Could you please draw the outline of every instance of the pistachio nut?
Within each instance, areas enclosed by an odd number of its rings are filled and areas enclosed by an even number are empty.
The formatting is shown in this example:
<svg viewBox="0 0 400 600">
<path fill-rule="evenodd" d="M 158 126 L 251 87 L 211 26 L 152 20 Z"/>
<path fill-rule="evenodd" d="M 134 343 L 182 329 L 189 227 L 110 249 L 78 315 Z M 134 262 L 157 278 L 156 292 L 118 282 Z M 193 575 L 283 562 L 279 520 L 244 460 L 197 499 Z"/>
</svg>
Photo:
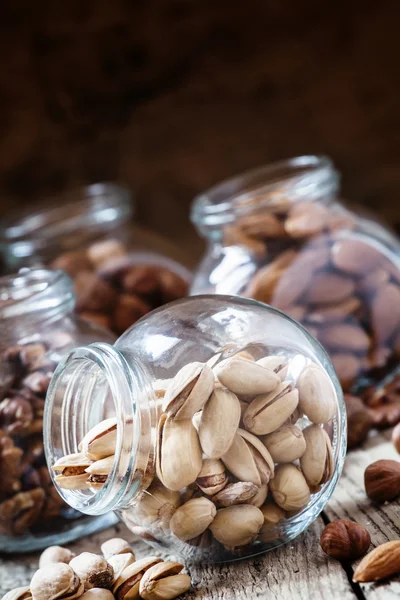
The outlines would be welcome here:
<svg viewBox="0 0 400 600">
<path fill-rule="evenodd" d="M 141 493 L 135 504 L 135 514 L 141 524 L 145 526 L 154 525 L 159 527 L 164 531 L 168 530 L 171 517 L 181 502 L 180 493 L 166 488 L 162 483 L 156 480 L 152 485 Z"/>
<path fill-rule="evenodd" d="M 162 400 L 165 396 L 166 391 L 172 380 L 170 379 L 159 379 L 153 382 L 153 388 L 156 398 Z"/>
<path fill-rule="evenodd" d="M 101 550 L 104 557 L 107 560 L 115 555 L 129 554 L 134 555 L 134 553 L 130 545 L 127 541 L 122 538 L 115 537 L 107 540 L 101 545 Z"/>
<path fill-rule="evenodd" d="M 277 355 L 271 355 L 262 358 L 257 361 L 257 365 L 258 364 L 262 366 L 275 372 L 279 377 L 282 382 L 284 381 L 288 371 L 289 366 L 287 361 L 284 357 Z"/>
<path fill-rule="evenodd" d="M 247 504 L 250 504 L 259 508 L 262 506 L 267 498 L 268 494 L 268 484 L 263 484 L 257 489 L 257 493 L 251 498 L 247 500 Z"/>
<path fill-rule="evenodd" d="M 56 484 L 61 488 L 64 489 L 76 490 L 89 489 L 91 486 L 88 480 L 87 473 L 80 475 L 73 475 L 65 476 L 61 474 L 56 476 L 55 479 Z"/>
<path fill-rule="evenodd" d="M 236 395 L 227 389 L 221 388 L 214 390 L 209 400 L 202 411 L 198 432 L 201 446 L 204 453 L 210 458 L 220 458 L 229 448 L 237 431 L 239 424 L 241 415 L 240 404 Z"/>
<path fill-rule="evenodd" d="M 33 600 L 55 600 L 59 598 L 68 598 L 68 600 L 78 598 L 84 593 L 84 586 L 79 577 L 74 571 L 72 567 L 63 563 L 53 563 L 36 571 L 31 581 L 30 588 Z"/>
<path fill-rule="evenodd" d="M 228 481 L 226 470 L 222 461 L 215 459 L 204 459 L 203 461 L 202 468 L 196 481 L 198 486 L 202 492 L 210 496 L 216 494 L 225 487 Z"/>
<path fill-rule="evenodd" d="M 114 596 L 110 590 L 103 588 L 92 588 L 88 590 L 81 596 L 81 599 L 86 600 L 115 600 Z"/>
<path fill-rule="evenodd" d="M 210 396 L 213 390 L 215 378 L 211 367 L 206 364 L 199 362 L 194 362 L 185 365 L 175 376 L 167 387 L 163 401 L 163 412 L 167 413 L 169 416 L 179 420 L 184 419 L 191 419 L 195 413 L 202 409 Z"/>
<path fill-rule="evenodd" d="M 245 503 L 255 496 L 259 489 L 254 483 L 241 481 L 235 483 L 229 484 L 212 498 L 213 502 L 220 507 L 227 507 L 232 505 Z"/>
<path fill-rule="evenodd" d="M 275 463 L 287 463 L 292 462 L 301 457 L 304 453 L 306 449 L 306 442 L 302 430 L 295 425 L 286 424 L 275 431 L 261 438 Z"/>
<path fill-rule="evenodd" d="M 95 461 L 113 455 L 115 452 L 117 437 L 117 420 L 113 417 L 102 421 L 92 428 L 84 437 L 78 447 L 80 451 L 87 455 L 90 458 Z"/>
<path fill-rule="evenodd" d="M 264 517 L 264 522 L 259 534 L 259 540 L 265 542 L 270 542 L 275 540 L 279 538 L 280 536 L 279 532 L 276 531 L 275 526 L 281 521 L 285 518 L 285 511 L 274 502 L 271 501 L 264 505 L 260 509 Z"/>
<path fill-rule="evenodd" d="M 298 403 L 298 390 L 288 381 L 281 382 L 273 391 L 266 394 L 258 395 L 249 405 L 243 419 L 244 424 L 247 430 L 258 435 L 268 434 L 280 427 L 287 420 L 297 407 Z"/>
<path fill-rule="evenodd" d="M 197 432 L 191 420 L 176 420 L 163 414 L 159 421 L 158 428 L 156 465 L 157 475 L 161 482 L 169 489 L 174 491 L 178 491 L 194 482 L 197 478 L 202 468 L 202 455 Z"/>
<path fill-rule="evenodd" d="M 255 362 L 241 358 L 234 357 L 222 364 L 217 366 L 216 372 L 218 380 L 226 387 L 235 394 L 242 396 L 253 396 L 265 393 L 271 391 L 280 383 L 280 379 L 275 372 L 260 365 Z"/>
<path fill-rule="evenodd" d="M 84 475 L 86 469 L 92 464 L 92 460 L 87 457 L 84 453 L 74 453 L 62 457 L 56 461 L 52 467 L 54 471 L 60 472 L 63 476 L 67 477 L 71 476 Z"/>
<path fill-rule="evenodd" d="M 262 442 L 256 437 L 245 430 L 239 428 L 231 446 L 228 451 L 221 459 L 230 472 L 241 481 L 246 481 L 254 483 L 258 487 L 268 483 L 274 474 L 274 463 L 268 451 Z"/>
<path fill-rule="evenodd" d="M 113 580 L 114 572 L 113 567 L 108 563 L 104 557 L 93 553 L 83 552 L 72 559 L 69 564 L 82 581 L 86 590 L 93 587 L 108 588 L 111 586 Z"/>
<path fill-rule="evenodd" d="M 50 564 L 59 563 L 63 563 L 68 564 L 75 555 L 72 551 L 66 548 L 59 546 L 50 546 L 44 550 L 40 556 L 39 561 L 39 568 L 42 568 Z"/>
<path fill-rule="evenodd" d="M 166 561 L 157 564 L 146 571 L 141 580 L 139 589 L 140 597 L 144 600 L 169 600 L 175 598 L 189 590 L 191 584 L 190 575 L 180 573 L 185 566 L 178 562 Z"/>
<path fill-rule="evenodd" d="M 2 600 L 31 600 L 32 597 L 29 586 L 20 586 L 22 587 L 18 587 L 11 590 L 2 597 Z"/>
<path fill-rule="evenodd" d="M 231 550 L 247 545 L 255 540 L 264 521 L 263 513 L 257 507 L 246 504 L 239 504 L 218 510 L 216 515 L 210 526 L 210 529 L 216 539 L 228 549 Z"/>
<path fill-rule="evenodd" d="M 147 570 L 148 569 L 158 563 L 162 562 L 162 559 L 154 556 L 148 556 L 135 562 L 124 569 L 114 584 L 112 590 L 116 600 L 122 600 L 126 598 L 130 600 L 139 600 L 139 589 L 140 581 Z"/>
<path fill-rule="evenodd" d="M 300 460 L 300 465 L 303 473 L 311 489 L 326 483 L 332 476 L 334 467 L 331 443 L 326 431 L 317 425 L 311 425 L 303 430 L 304 436 L 306 443 L 306 448 L 304 453 Z"/>
<path fill-rule="evenodd" d="M 114 462 L 114 455 L 101 459 L 94 462 L 86 469 L 86 473 L 88 473 L 88 481 L 91 487 L 96 488 L 100 488 L 104 485 L 113 466 Z"/>
<path fill-rule="evenodd" d="M 176 510 L 171 519 L 170 526 L 172 533 L 181 540 L 188 540 L 196 537 L 204 532 L 213 520 L 216 514 L 216 509 L 214 504 L 207 498 L 202 497 L 191 499 Z"/>
<path fill-rule="evenodd" d="M 334 417 L 336 410 L 336 397 L 333 385 L 325 371 L 318 364 L 310 363 L 303 371 L 300 375 L 297 382 L 297 388 L 299 392 L 299 408 L 313 423 L 318 424 L 326 423 Z"/>
<path fill-rule="evenodd" d="M 135 557 L 133 554 L 126 553 L 122 554 L 117 554 L 110 556 L 107 560 L 114 570 L 113 583 L 114 584 L 125 569 L 127 567 L 135 562 Z"/>
<path fill-rule="evenodd" d="M 296 511 L 306 506 L 310 499 L 310 491 L 306 480 L 299 468 L 292 464 L 282 464 L 277 467 L 275 471 L 275 477 L 270 483 L 270 488 L 275 502 L 283 509 L 289 511 Z"/>
</svg>

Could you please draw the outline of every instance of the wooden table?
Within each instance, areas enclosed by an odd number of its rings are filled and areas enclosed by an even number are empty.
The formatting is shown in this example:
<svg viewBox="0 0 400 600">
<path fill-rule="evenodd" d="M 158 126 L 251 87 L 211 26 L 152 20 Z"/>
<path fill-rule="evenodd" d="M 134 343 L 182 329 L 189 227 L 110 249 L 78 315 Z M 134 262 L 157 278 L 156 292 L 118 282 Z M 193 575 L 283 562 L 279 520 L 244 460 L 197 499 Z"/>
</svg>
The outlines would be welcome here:
<svg viewBox="0 0 400 600">
<path fill-rule="evenodd" d="M 386 583 L 358 585 L 352 582 L 352 574 L 355 565 L 345 567 L 325 555 L 319 547 L 319 538 L 326 522 L 341 518 L 353 519 L 368 528 L 374 546 L 400 537 L 400 501 L 380 506 L 372 505 L 366 497 L 363 484 L 364 469 L 369 463 L 380 458 L 399 458 L 390 442 L 390 432 L 372 435 L 363 448 L 348 454 L 343 474 L 327 509 L 313 524 L 306 533 L 302 535 L 294 542 L 274 551 L 252 559 L 230 564 L 207 566 L 187 565 L 192 578 L 192 590 L 185 596 L 185 600 L 192 598 L 204 600 L 251 600 L 266 598 L 280 600 L 393 600 L 400 597 L 400 576 Z M 31 576 L 37 567 L 38 555 L 4 557 L 0 558 L 0 596 L 15 586 L 28 584 Z M 135 551 L 138 556 L 155 552 L 141 541 L 136 541 L 131 533 L 121 525 L 80 541 L 70 546 L 77 553 L 86 550 L 98 553 L 101 542 L 109 537 L 120 535 L 133 542 Z"/>
</svg>

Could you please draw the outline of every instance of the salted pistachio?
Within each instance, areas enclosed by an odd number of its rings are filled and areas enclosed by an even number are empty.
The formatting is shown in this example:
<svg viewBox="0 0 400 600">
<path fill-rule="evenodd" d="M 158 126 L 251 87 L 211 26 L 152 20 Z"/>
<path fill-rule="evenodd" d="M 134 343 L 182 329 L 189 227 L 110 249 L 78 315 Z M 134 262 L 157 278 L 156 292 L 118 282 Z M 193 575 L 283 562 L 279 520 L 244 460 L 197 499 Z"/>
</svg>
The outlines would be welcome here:
<svg viewBox="0 0 400 600">
<path fill-rule="evenodd" d="M 185 566 L 179 562 L 165 561 L 155 565 L 146 571 L 141 580 L 139 589 L 140 597 L 144 600 L 171 600 L 184 593 L 190 588 L 191 582 L 189 575 L 180 573 Z"/>
<path fill-rule="evenodd" d="M 59 598 L 68 598 L 68 600 L 72 600 L 81 596 L 84 591 L 84 585 L 81 581 L 78 574 L 74 572 L 72 567 L 63 563 L 54 563 L 47 566 L 36 571 L 31 580 L 30 589 L 33 600 L 55 600 Z"/>
<path fill-rule="evenodd" d="M 72 559 L 69 564 L 82 581 L 86 590 L 93 587 L 108 588 L 111 586 L 113 580 L 114 572 L 113 567 L 108 563 L 104 557 L 93 553 L 83 552 Z"/>
<path fill-rule="evenodd" d="M 207 457 L 216 459 L 221 457 L 229 448 L 237 431 L 239 424 L 241 415 L 240 404 L 237 396 L 226 388 L 215 389 L 202 411 L 198 430 L 200 442 L 203 451 Z"/>
<path fill-rule="evenodd" d="M 259 508 L 262 506 L 267 498 L 268 494 L 268 484 L 264 484 L 259 487 L 258 486 L 257 492 L 253 497 L 248 500 L 247 499 L 247 504 L 250 504 Z"/>
<path fill-rule="evenodd" d="M 226 507 L 238 504 L 246 503 L 255 496 L 259 488 L 251 482 L 245 482 L 242 481 L 229 484 L 212 498 L 212 500 L 218 507 Z"/>
<path fill-rule="evenodd" d="M 110 556 L 107 560 L 112 567 L 114 571 L 113 580 L 113 586 L 121 574 L 125 569 L 127 567 L 135 562 L 135 557 L 133 554 L 125 553 L 123 554 L 117 554 Z"/>
<path fill-rule="evenodd" d="M 209 365 L 199 362 L 195 362 L 184 365 L 171 381 L 166 390 L 163 401 L 163 412 L 176 419 L 191 419 L 195 413 L 202 409 L 213 391 L 214 383 L 214 373 Z"/>
<path fill-rule="evenodd" d="M 101 550 L 104 557 L 107 560 L 113 556 L 117 555 L 128 554 L 135 556 L 130 544 L 122 538 L 115 537 L 107 540 L 101 545 Z"/>
<path fill-rule="evenodd" d="M 92 428 L 84 437 L 78 447 L 80 451 L 87 455 L 90 458 L 95 461 L 113 455 L 115 452 L 117 437 L 117 419 L 114 417 L 102 421 Z"/>
<path fill-rule="evenodd" d="M 32 596 L 31 593 L 29 586 L 21 586 L 11 590 L 2 597 L 2 600 L 31 600 Z"/>
<path fill-rule="evenodd" d="M 311 489 L 326 483 L 332 476 L 334 467 L 331 443 L 326 431 L 317 425 L 311 425 L 306 428 L 303 431 L 306 444 L 306 448 L 304 453 L 300 460 L 300 465 L 303 473 Z"/>
<path fill-rule="evenodd" d="M 206 497 L 199 497 L 190 500 L 178 508 L 173 515 L 170 522 L 170 527 L 173 534 L 181 540 L 186 540 L 194 538 L 204 532 L 213 520 L 216 514 L 216 509 L 214 503 Z"/>
<path fill-rule="evenodd" d="M 281 426 L 287 420 L 297 407 L 298 401 L 298 390 L 294 388 L 289 381 L 280 382 L 273 391 L 266 394 L 258 395 L 250 404 L 244 416 L 243 421 L 246 429 L 251 432 L 260 435 L 271 433 Z"/>
<path fill-rule="evenodd" d="M 166 488 L 162 483 L 156 480 L 152 485 L 140 494 L 135 504 L 135 513 L 140 523 L 145 526 L 154 525 L 161 528 L 164 531 L 168 531 L 171 517 L 181 503 L 180 493 Z"/>
<path fill-rule="evenodd" d="M 218 510 L 216 515 L 210 526 L 210 529 L 216 539 L 228 549 L 233 550 L 249 544 L 255 540 L 264 521 L 263 514 L 257 507 L 246 504 L 239 504 Z"/>
<path fill-rule="evenodd" d="M 202 468 L 196 480 L 196 482 L 201 491 L 210 496 L 216 494 L 225 487 L 228 481 L 226 470 L 222 461 L 215 459 L 204 459 L 203 461 Z"/>
<path fill-rule="evenodd" d="M 92 588 L 88 590 L 81 596 L 81 599 L 86 600 L 115 600 L 114 596 L 110 590 L 103 588 Z"/>
<path fill-rule="evenodd" d="M 295 425 L 285 424 L 275 431 L 261 438 L 275 463 L 286 463 L 291 462 L 301 457 L 304 453 L 306 449 L 306 442 L 302 430 Z"/>
<path fill-rule="evenodd" d="M 229 360 L 223 364 L 217 365 L 216 372 L 218 380 L 226 387 L 235 394 L 242 396 L 253 396 L 271 391 L 279 384 L 280 379 L 275 372 L 260 365 L 253 361 L 234 356 Z"/>
<path fill-rule="evenodd" d="M 336 397 L 333 385 L 325 371 L 317 364 L 311 362 L 303 371 L 300 375 L 297 382 L 297 387 L 299 394 L 299 408 L 313 423 L 318 424 L 326 423 L 334 417 L 336 409 Z"/>
<path fill-rule="evenodd" d="M 266 504 L 260 508 L 264 518 L 264 522 L 261 528 L 258 539 L 263 542 L 270 542 L 275 540 L 279 538 L 279 532 L 277 532 L 275 528 L 277 524 L 285 518 L 285 511 L 274 502 L 271 501 Z"/>
<path fill-rule="evenodd" d="M 39 568 L 42 568 L 50 564 L 59 563 L 63 563 L 68 564 L 76 555 L 70 550 L 66 548 L 59 546 L 50 546 L 44 550 L 40 556 L 39 561 Z"/>
<path fill-rule="evenodd" d="M 283 509 L 289 511 L 298 510 L 306 506 L 310 499 L 310 491 L 306 480 L 300 469 L 293 464 L 282 464 L 277 467 L 275 471 L 275 477 L 270 483 L 270 488 L 275 502 Z"/>
<path fill-rule="evenodd" d="M 65 476 L 80 475 L 85 473 L 85 469 L 89 467 L 92 463 L 92 460 L 88 458 L 85 454 L 80 452 L 64 456 L 57 460 L 52 467 L 54 471 L 58 471 Z"/>
<path fill-rule="evenodd" d="M 304 416 L 300 409 L 299 410 L 299 405 L 298 405 L 291 415 L 288 418 L 285 422 L 284 425 L 292 425 L 296 424 L 298 420 L 302 418 Z"/>
<path fill-rule="evenodd" d="M 158 426 L 156 466 L 157 475 L 160 481 L 169 489 L 174 491 L 178 491 L 194 482 L 197 478 L 202 468 L 202 455 L 197 432 L 191 420 L 176 420 L 164 414 L 160 418 Z"/>
<path fill-rule="evenodd" d="M 121 574 L 115 582 L 112 589 L 113 594 L 117 600 L 122 600 L 125 598 L 131 600 L 140 600 L 139 591 L 140 581 L 147 570 L 156 564 L 162 562 L 161 558 L 153 556 L 148 556 L 135 562 L 124 569 Z"/>
<path fill-rule="evenodd" d="M 88 482 L 88 478 L 86 473 L 80 475 L 72 475 L 66 476 L 62 475 L 58 475 L 55 477 L 55 481 L 58 486 L 63 489 L 77 490 L 88 489 L 91 487 L 90 483 Z"/>
<path fill-rule="evenodd" d="M 255 436 L 240 427 L 228 451 L 221 459 L 230 472 L 241 481 L 246 481 L 254 483 L 258 487 L 268 483 L 270 479 L 274 476 L 274 463 L 268 451 L 262 442 Z"/>
<path fill-rule="evenodd" d="M 91 487 L 96 488 L 100 488 L 104 485 L 113 466 L 115 458 L 114 455 L 98 460 L 94 462 L 85 470 L 88 475 L 88 481 Z"/>
<path fill-rule="evenodd" d="M 289 366 L 286 359 L 284 357 L 277 355 L 271 355 L 262 358 L 257 361 L 257 365 L 258 364 L 262 366 L 275 372 L 279 377 L 282 382 L 284 381 L 288 371 Z"/>
</svg>

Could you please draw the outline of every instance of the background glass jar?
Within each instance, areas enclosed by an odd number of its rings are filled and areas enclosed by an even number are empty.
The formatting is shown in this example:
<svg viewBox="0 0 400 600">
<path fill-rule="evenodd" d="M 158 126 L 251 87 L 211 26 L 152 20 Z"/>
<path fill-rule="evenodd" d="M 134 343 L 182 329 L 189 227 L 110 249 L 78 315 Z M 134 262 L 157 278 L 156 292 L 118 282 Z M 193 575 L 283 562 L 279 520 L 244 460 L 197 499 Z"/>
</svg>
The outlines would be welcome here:
<svg viewBox="0 0 400 600">
<path fill-rule="evenodd" d="M 115 510 L 130 529 L 150 543 L 194 560 L 229 560 L 262 552 L 293 539 L 308 526 L 322 510 L 333 491 L 341 471 L 346 449 L 345 409 L 339 382 L 324 350 L 299 324 L 280 312 L 252 300 L 222 296 L 205 296 L 178 301 L 150 313 L 121 336 L 115 345 L 93 344 L 72 351 L 57 368 L 48 393 L 45 412 L 45 452 L 55 484 L 67 504 L 92 516 Z"/>
<path fill-rule="evenodd" d="M 190 294 L 218 293 L 238 294 L 251 297 L 281 309 L 302 323 L 326 348 L 337 371 L 344 390 L 358 392 L 378 381 L 396 368 L 400 351 L 400 243 L 390 232 L 371 218 L 361 217 L 346 209 L 338 200 L 339 178 L 329 158 L 304 156 L 249 172 L 220 184 L 197 197 L 193 204 L 191 218 L 201 235 L 208 239 L 207 251 L 195 274 Z"/>
<path fill-rule="evenodd" d="M 62 272 L 37 269 L 27 269 L 14 276 L 0 277 L 0 325 L 2 334 L 0 344 L 0 463 L 1 467 L 0 490 L 0 552 L 24 552 L 66 542 L 112 523 L 111 515 L 92 520 L 70 509 L 62 500 L 52 485 L 45 461 L 43 446 L 43 414 L 46 392 L 53 372 L 61 357 L 77 345 L 98 340 L 112 342 L 115 338 L 111 333 L 100 327 L 78 318 L 73 312 L 74 298 L 71 279 Z"/>
<path fill-rule="evenodd" d="M 64 270 L 74 279 L 77 298 L 76 310 L 86 318 L 107 327 L 119 334 L 139 318 L 151 310 L 165 303 L 186 295 L 190 272 L 175 259 L 183 257 L 174 245 L 147 230 L 132 224 L 133 206 L 130 191 L 114 184 L 100 183 L 73 191 L 38 206 L 34 212 L 16 213 L 0 224 L 0 249 L 7 272 L 15 272 L 21 267 L 45 265 Z"/>
</svg>

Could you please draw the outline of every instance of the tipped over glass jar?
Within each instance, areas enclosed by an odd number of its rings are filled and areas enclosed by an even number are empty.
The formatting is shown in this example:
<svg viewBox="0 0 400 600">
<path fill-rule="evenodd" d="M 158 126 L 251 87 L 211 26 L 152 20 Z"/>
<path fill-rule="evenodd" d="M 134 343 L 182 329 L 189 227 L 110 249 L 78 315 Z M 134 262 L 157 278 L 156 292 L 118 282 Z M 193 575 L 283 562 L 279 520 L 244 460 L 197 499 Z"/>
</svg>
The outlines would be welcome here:
<svg viewBox="0 0 400 600">
<path fill-rule="evenodd" d="M 400 245 L 396 237 L 373 219 L 359 216 L 345 208 L 339 200 L 339 175 L 328 158 L 314 156 L 304 156 L 263 167 L 223 182 L 198 196 L 193 203 L 191 218 L 200 233 L 208 242 L 207 251 L 194 277 L 190 294 L 239 294 L 265 302 L 284 311 L 303 324 L 323 345 L 330 355 L 344 390 L 358 393 L 382 380 L 396 368 L 400 354 Z"/>
<path fill-rule="evenodd" d="M 319 515 L 332 493 L 342 469 L 346 448 L 345 409 L 340 385 L 328 356 L 304 328 L 283 313 L 252 300 L 223 296 L 204 296 L 178 301 L 152 312 L 125 332 L 113 346 L 99 343 L 76 349 L 59 364 L 49 389 L 44 416 L 45 452 L 54 483 L 64 500 L 77 510 L 93 515 L 116 511 L 129 528 L 151 544 L 199 561 L 224 561 L 261 553 L 295 538 Z"/>
</svg>

